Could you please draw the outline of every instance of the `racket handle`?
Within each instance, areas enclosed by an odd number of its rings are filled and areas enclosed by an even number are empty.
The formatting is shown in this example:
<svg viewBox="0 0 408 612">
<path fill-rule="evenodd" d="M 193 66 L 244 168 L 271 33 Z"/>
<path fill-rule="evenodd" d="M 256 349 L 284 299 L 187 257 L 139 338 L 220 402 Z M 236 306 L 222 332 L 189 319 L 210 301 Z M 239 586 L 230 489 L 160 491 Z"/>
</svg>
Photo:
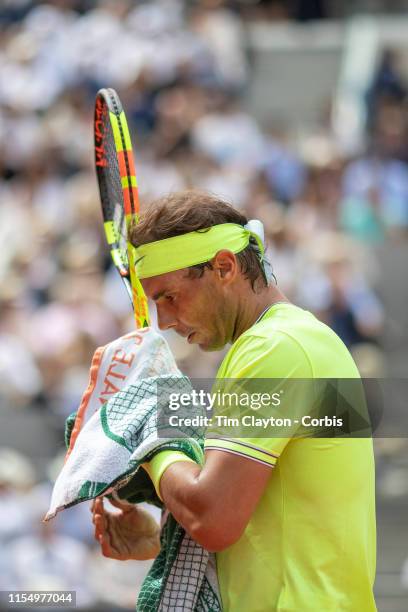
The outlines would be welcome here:
<svg viewBox="0 0 408 612">
<path fill-rule="evenodd" d="M 130 283 L 136 328 L 142 328 L 147 327 L 150 325 L 147 299 L 140 281 L 136 275 L 134 261 L 134 252 L 131 244 L 128 242 L 128 252 L 130 276 Z"/>
</svg>

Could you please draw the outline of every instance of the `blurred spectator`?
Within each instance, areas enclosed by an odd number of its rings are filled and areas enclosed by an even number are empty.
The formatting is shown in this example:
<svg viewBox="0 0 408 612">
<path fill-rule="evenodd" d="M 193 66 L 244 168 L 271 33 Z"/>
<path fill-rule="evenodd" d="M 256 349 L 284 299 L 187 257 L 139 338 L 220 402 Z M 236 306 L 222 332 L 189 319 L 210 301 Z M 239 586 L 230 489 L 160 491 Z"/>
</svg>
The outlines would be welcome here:
<svg viewBox="0 0 408 612">
<path fill-rule="evenodd" d="M 264 171 L 271 191 L 276 197 L 280 201 L 288 205 L 299 197 L 303 189 L 306 178 L 306 168 L 298 156 L 286 148 L 278 139 L 270 138 L 265 142 L 264 159 Z"/>
<path fill-rule="evenodd" d="M 5 543 L 16 537 L 28 533 L 29 527 L 30 506 L 26 503 L 27 493 L 36 481 L 36 474 L 28 459 L 13 449 L 2 447 L 0 453 L 0 549 L 2 549 Z"/>
<path fill-rule="evenodd" d="M 340 225 L 348 232 L 363 240 L 374 241 L 382 240 L 387 232 L 400 229 L 406 231 L 408 224 L 408 168 L 404 163 L 394 159 L 384 159 L 367 157 L 351 162 L 345 170 L 343 182 L 343 198 L 340 211 Z"/>
<path fill-rule="evenodd" d="M 193 8 L 190 14 L 189 24 L 192 32 L 205 42 L 214 60 L 214 78 L 215 84 L 233 91 L 239 91 L 246 84 L 248 67 L 244 49 L 244 34 L 242 22 L 225 4 L 222 0 L 202 0 L 199 5 Z"/>
<path fill-rule="evenodd" d="M 220 99 L 218 107 L 212 113 L 199 118 L 192 128 L 192 145 L 196 150 L 207 155 L 215 161 L 225 166 L 237 165 L 241 170 L 254 171 L 260 167 L 263 159 L 264 151 L 264 144 L 263 137 L 255 120 L 247 113 L 242 110 L 237 100 L 231 97 L 225 96 Z"/>
<path fill-rule="evenodd" d="M 376 73 L 371 86 L 367 94 L 367 103 L 368 127 L 372 129 L 379 111 L 379 107 L 384 101 L 400 103 L 403 102 L 407 94 L 407 89 L 402 77 L 398 68 L 398 57 L 394 51 L 390 49 L 386 49 L 383 53 Z"/>
<path fill-rule="evenodd" d="M 35 483 L 36 475 L 27 458 L 10 448 L 2 447 L 0 451 L 0 590 L 18 589 L 14 566 L 10 561 L 7 551 L 7 546 L 18 538 L 29 534 L 31 529 L 30 516 L 30 508 L 27 502 L 27 493 Z"/>
<path fill-rule="evenodd" d="M 86 546 L 71 538 L 56 534 L 50 524 L 44 525 L 37 516 L 38 524 L 37 534 L 18 538 L 8 545 L 5 551 L 10 565 L 14 571 L 16 589 L 40 591 L 47 590 L 72 590 L 76 592 L 76 600 L 79 607 L 88 606 L 97 601 L 88 584 L 89 576 L 89 552 Z"/>
<path fill-rule="evenodd" d="M 334 329 L 348 347 L 364 342 L 371 341 L 376 342 L 379 338 L 382 329 L 384 313 L 381 304 L 362 273 L 361 255 L 357 246 L 350 240 L 340 235 L 332 233 L 322 233 L 318 240 L 314 240 L 308 247 L 310 266 L 305 262 L 303 281 L 298 290 L 298 300 L 300 304 L 316 312 L 321 319 Z"/>
</svg>

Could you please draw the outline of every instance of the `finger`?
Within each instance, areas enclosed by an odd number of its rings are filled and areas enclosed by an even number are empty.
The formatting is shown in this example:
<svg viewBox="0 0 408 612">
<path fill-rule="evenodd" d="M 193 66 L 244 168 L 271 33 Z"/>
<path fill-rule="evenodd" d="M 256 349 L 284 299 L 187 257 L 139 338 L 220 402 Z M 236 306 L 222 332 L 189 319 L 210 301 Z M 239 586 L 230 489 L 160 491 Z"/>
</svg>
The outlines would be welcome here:
<svg viewBox="0 0 408 612">
<path fill-rule="evenodd" d="M 104 556 L 115 559 L 120 560 L 124 560 L 127 558 L 121 553 L 120 553 L 114 545 L 112 541 L 111 535 L 109 530 L 100 536 L 99 540 L 101 547 L 101 551 Z"/>
<path fill-rule="evenodd" d="M 97 498 L 93 500 L 92 505 L 92 512 L 93 516 L 92 520 L 94 523 L 95 516 L 98 515 L 104 515 L 104 508 L 102 498 Z"/>
<path fill-rule="evenodd" d="M 98 497 L 94 499 L 92 505 L 94 510 L 103 511 L 104 507 L 103 501 L 103 497 Z"/>
<path fill-rule="evenodd" d="M 92 515 L 92 522 L 95 526 L 95 518 L 97 515 L 98 514 L 94 508 Z"/>
<path fill-rule="evenodd" d="M 106 522 L 104 518 L 100 515 L 96 515 L 94 518 L 95 532 L 95 538 L 98 539 L 105 534 L 106 530 Z"/>
<path fill-rule="evenodd" d="M 107 536 L 103 534 L 99 536 L 98 540 L 100 544 L 103 556 L 110 558 L 118 559 L 118 555 L 117 554 L 112 548 L 110 544 Z"/>
<path fill-rule="evenodd" d="M 105 513 L 102 500 L 96 500 L 93 514 L 92 521 L 95 527 L 94 533 L 96 540 L 106 531 L 107 527 L 107 517 Z"/>
<path fill-rule="evenodd" d="M 124 512 L 128 512 L 133 510 L 134 506 L 133 505 L 128 503 L 122 502 L 112 497 L 109 501 L 115 507 L 120 509 Z"/>
</svg>

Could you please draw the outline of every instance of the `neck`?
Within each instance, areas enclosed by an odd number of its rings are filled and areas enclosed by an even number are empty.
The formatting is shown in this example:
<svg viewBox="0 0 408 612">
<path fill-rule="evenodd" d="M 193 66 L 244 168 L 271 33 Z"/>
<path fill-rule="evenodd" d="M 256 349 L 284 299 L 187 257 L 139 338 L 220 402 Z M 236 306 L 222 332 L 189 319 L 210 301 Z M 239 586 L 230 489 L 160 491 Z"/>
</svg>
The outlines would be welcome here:
<svg viewBox="0 0 408 612">
<path fill-rule="evenodd" d="M 280 290 L 272 286 L 264 289 L 258 293 L 251 293 L 248 300 L 248 292 L 245 293 L 245 299 L 241 300 L 236 320 L 232 341 L 233 342 L 243 333 L 252 326 L 264 311 L 269 307 L 279 302 L 291 303 Z"/>
</svg>

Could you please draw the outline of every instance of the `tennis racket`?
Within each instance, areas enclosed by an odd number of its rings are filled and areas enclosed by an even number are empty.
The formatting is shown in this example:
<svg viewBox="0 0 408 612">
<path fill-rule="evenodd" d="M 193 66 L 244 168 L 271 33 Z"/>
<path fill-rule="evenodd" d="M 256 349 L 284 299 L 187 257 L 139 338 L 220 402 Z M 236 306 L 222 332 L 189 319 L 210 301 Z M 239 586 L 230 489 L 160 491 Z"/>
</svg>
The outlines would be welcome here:
<svg viewBox="0 0 408 612">
<path fill-rule="evenodd" d="M 95 164 L 104 221 L 104 228 L 112 259 L 125 285 L 134 309 L 136 327 L 141 328 L 149 325 L 147 302 L 140 280 L 136 276 L 132 247 L 129 248 L 128 240 L 129 230 L 132 223 L 137 223 L 139 216 L 139 201 L 132 146 L 125 114 L 118 95 L 112 88 L 99 90 L 95 100 L 94 126 Z"/>
</svg>

